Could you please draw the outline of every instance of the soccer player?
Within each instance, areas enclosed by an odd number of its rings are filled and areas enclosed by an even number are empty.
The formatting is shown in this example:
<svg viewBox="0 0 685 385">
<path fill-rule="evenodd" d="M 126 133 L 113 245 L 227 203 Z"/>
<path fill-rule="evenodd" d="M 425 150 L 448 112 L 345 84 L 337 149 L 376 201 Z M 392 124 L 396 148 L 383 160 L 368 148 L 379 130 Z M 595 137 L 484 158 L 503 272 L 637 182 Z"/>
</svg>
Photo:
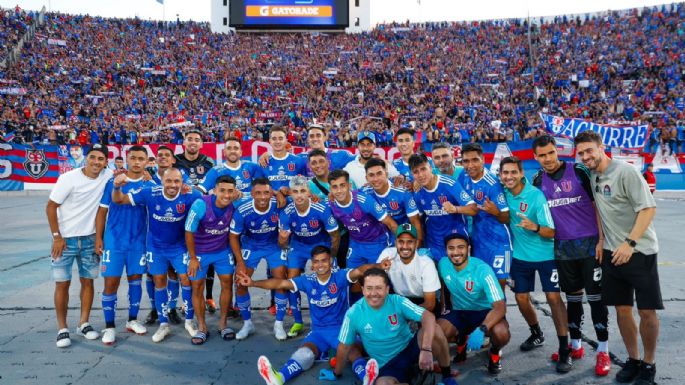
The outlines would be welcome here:
<svg viewBox="0 0 685 385">
<path fill-rule="evenodd" d="M 184 153 L 176 155 L 176 167 L 184 171 L 188 176 L 190 184 L 194 186 L 198 185 L 208 171 L 214 167 L 214 161 L 205 155 L 200 153 L 203 143 L 202 135 L 200 131 L 194 129 L 187 132 L 184 137 Z"/>
<path fill-rule="evenodd" d="M 157 150 L 157 155 L 158 159 L 156 172 L 151 172 L 150 174 L 153 182 L 154 182 L 158 185 L 162 186 L 162 176 L 167 169 L 174 167 L 176 163 L 176 159 L 171 148 L 164 145 L 160 145 Z M 184 185 L 190 183 L 189 179 L 187 175 L 184 170 L 179 169 L 182 173 Z"/>
<path fill-rule="evenodd" d="M 325 151 L 316 149 L 310 151 L 308 155 L 308 166 L 313 175 L 309 181 L 309 187 L 312 194 L 316 196 L 321 200 L 327 200 L 330 193 L 330 186 L 328 182 L 330 162 Z"/>
<path fill-rule="evenodd" d="M 348 163 L 343 169 L 349 174 L 349 179 L 359 188 L 366 184 L 366 174 L 364 166 L 369 160 L 373 158 L 376 147 L 376 137 L 374 133 L 369 131 L 360 131 L 357 140 L 357 151 L 358 153 L 354 160 Z M 395 181 L 395 177 L 401 176 L 392 164 L 388 164 L 387 169 L 388 177 Z"/>
<path fill-rule="evenodd" d="M 529 351 L 543 345 L 545 339 L 530 299 L 530 292 L 535 290 L 535 273 L 537 272 L 551 312 L 559 342 L 559 350 L 556 370 L 560 373 L 567 373 L 573 368 L 568 345 L 568 330 L 566 310 L 559 293 L 558 274 L 554 258 L 554 246 L 555 226 L 544 194 L 538 189 L 528 183 L 524 176 L 521 161 L 515 157 L 506 157 L 500 163 L 500 178 L 505 187 L 505 195 L 510 211 L 510 220 L 514 245 L 510 275 L 517 304 L 521 313 L 529 326 L 531 334 L 520 346 L 521 351 Z"/>
<path fill-rule="evenodd" d="M 541 190 L 546 197 L 555 226 L 555 240 L 554 249 L 561 290 L 566 293 L 568 322 L 571 341 L 571 358 L 578 359 L 583 358 L 584 350 L 581 343 L 583 316 L 583 289 L 586 293 L 598 342 L 595 371 L 598 376 L 605 376 L 609 373 L 611 362 L 608 353 L 608 308 L 602 303 L 601 290 L 602 268 L 595 256 L 602 251 L 596 249 L 601 233 L 598 224 L 599 219 L 595 209 L 589 173 L 585 165 L 559 161 L 554 137 L 542 136 L 535 139 L 532 146 L 535 158 L 542 166 L 533 179 L 533 185 Z"/>
<path fill-rule="evenodd" d="M 235 338 L 235 331 L 227 326 L 228 311 L 232 297 L 234 265 L 234 258 L 230 249 L 228 235 L 234 209 L 233 202 L 236 196 L 235 181 L 232 177 L 225 175 L 218 178 L 214 190 L 214 195 L 206 195 L 194 202 L 186 219 L 185 228 L 185 238 L 189 255 L 188 268 L 188 275 L 191 282 L 193 295 L 192 300 L 198 322 L 198 332 L 192 337 L 191 342 L 196 345 L 203 344 L 209 335 L 205 319 L 205 303 L 204 292 L 205 276 L 209 270 L 209 266 L 213 265 L 221 283 L 219 333 L 225 341 Z"/>
<path fill-rule="evenodd" d="M 194 310 L 192 304 L 192 290 L 187 275 L 187 252 L 184 233 L 184 225 L 189 209 L 194 201 L 200 198 L 200 193 L 194 190 L 186 194 L 181 194 L 182 180 L 181 172 L 174 167 L 166 170 L 163 176 L 163 186 L 147 187 L 137 191 L 124 194 L 121 189 L 128 183 L 126 175 L 122 174 L 113 180 L 112 202 L 119 204 L 141 205 L 147 207 L 148 219 L 147 262 L 155 284 L 155 306 L 157 310 L 160 326 L 152 337 L 153 342 L 160 342 L 171 333 L 167 316 L 169 308 L 169 295 L 167 291 L 167 270 L 171 265 L 178 275 L 182 286 L 182 298 L 186 309 L 185 320 L 185 328 L 192 337 L 198 332 L 193 322 Z"/>
<path fill-rule="evenodd" d="M 99 263 L 95 248 L 95 219 L 100 199 L 108 180 L 113 176 L 112 171 L 105 168 L 107 164 L 108 151 L 106 146 L 94 144 L 88 153 L 85 166 L 70 171 L 60 176 L 51 193 L 46 208 L 46 214 L 53 239 L 51 254 L 51 262 L 52 278 L 55 282 L 54 300 L 57 322 L 59 328 L 55 346 L 62 348 L 70 346 L 71 342 L 66 320 L 67 315 L 72 266 L 76 259 L 79 268 L 81 308 L 79 322 L 76 333 L 90 340 L 98 339 L 99 335 L 88 322 L 94 294 L 93 280 L 98 276 Z"/>
<path fill-rule="evenodd" d="M 246 274 L 238 274 L 238 282 L 245 287 L 256 287 L 264 289 L 279 289 L 288 290 L 292 293 L 303 293 L 307 295 L 310 307 L 312 330 L 305 338 L 302 345 L 298 348 L 280 370 L 274 370 L 268 358 L 263 355 L 259 357 L 258 364 L 259 373 L 268 385 L 281 385 L 297 376 L 312 367 L 315 360 L 330 349 L 336 349 L 338 345 L 337 337 L 346 312 L 349 307 L 348 296 L 348 289 L 351 284 L 356 282 L 362 275 L 361 269 L 333 269 L 334 263 L 329 247 L 318 245 L 311 249 L 311 259 L 312 273 L 287 279 L 270 279 L 258 281 L 254 281 Z"/>
<path fill-rule="evenodd" d="M 329 176 L 331 191 L 334 199 L 330 201 L 331 210 L 334 216 L 350 232 L 350 242 L 347 257 L 347 267 L 354 268 L 369 263 L 375 263 L 378 256 L 389 244 L 389 236 L 388 229 L 392 234 L 397 230 L 397 224 L 374 198 L 361 191 L 351 191 L 348 172 L 341 170 L 334 170 Z"/>
<path fill-rule="evenodd" d="M 413 177 L 408 162 L 411 155 L 415 154 L 415 141 L 414 137 L 415 133 L 414 130 L 407 128 L 400 128 L 395 135 L 396 147 L 400 154 L 399 158 L 392 161 L 392 164 L 403 177 L 406 182 L 413 182 Z"/>
<path fill-rule="evenodd" d="M 351 348 L 359 336 L 365 350 L 371 358 L 368 362 L 360 357 L 353 362 L 353 370 L 359 375 L 364 373 L 364 384 L 384 385 L 402 383 L 408 383 L 415 374 L 413 370 L 417 362 L 420 370 L 433 370 L 433 361 L 435 356 L 441 369 L 443 385 L 456 385 L 457 383 L 451 373 L 448 343 L 441 329 L 437 326 L 434 315 L 422 307 L 415 305 L 408 299 L 396 294 L 389 294 L 391 281 L 385 271 L 379 268 L 372 268 L 364 272 L 362 283 L 364 298 L 350 307 L 345 316 L 340 332 L 334 373 L 337 377 L 341 374 Z M 409 326 L 408 320 L 422 323 L 418 333 L 414 333 Z"/>
<path fill-rule="evenodd" d="M 269 142 L 272 148 L 272 152 L 269 157 L 269 164 L 264 168 L 263 172 L 268 179 L 274 191 L 279 191 L 285 196 L 289 196 L 289 182 L 294 176 L 301 175 L 306 175 L 306 160 L 293 154 L 288 152 L 286 145 L 288 144 L 287 139 L 287 133 L 284 127 L 275 125 L 271 127 L 269 134 Z"/>
<path fill-rule="evenodd" d="M 365 193 L 375 198 L 394 220 L 398 224 L 411 223 L 417 231 L 419 245 L 422 245 L 423 235 L 421 221 L 418 209 L 411 193 L 410 193 L 402 187 L 395 187 L 391 185 L 388 177 L 385 160 L 377 158 L 372 158 L 365 164 L 366 178 L 369 186 L 362 189 Z M 394 232 L 391 238 L 391 243 L 394 244 Z"/>
<path fill-rule="evenodd" d="M 137 319 L 142 294 L 141 277 L 147 271 L 146 255 L 147 214 L 144 206 L 136 207 L 112 203 L 113 180 L 109 180 L 101 199 L 96 221 L 96 248 L 101 254 L 101 273 L 104 278 L 104 288 L 102 294 L 102 306 L 106 325 L 101 338 L 104 345 L 112 345 L 116 342 L 115 313 L 117 298 L 117 293 L 124 267 L 126 267 L 128 283 L 129 314 L 126 329 L 140 335 L 146 334 L 147 330 Z M 124 193 L 135 192 L 146 187 L 152 187 L 154 183 L 143 179 L 144 168 L 147 161 L 147 151 L 144 147 L 135 145 L 127 150 L 127 184 L 122 188 Z"/>
<path fill-rule="evenodd" d="M 251 277 L 261 260 L 265 259 L 273 277 L 281 279 L 286 278 L 286 253 L 278 247 L 278 230 L 279 210 L 276 199 L 272 197 L 272 191 L 269 182 L 266 178 L 257 178 L 252 181 L 251 198 L 241 201 L 233 216 L 230 227 L 230 243 L 233 254 L 236 258 L 236 273 L 244 272 Z M 238 285 L 236 299 L 244 324 L 235 336 L 239 340 L 243 340 L 253 333 L 255 328 L 251 320 L 250 297 L 246 287 Z M 277 340 L 285 340 L 287 335 L 283 327 L 283 320 L 285 316 L 288 297 L 284 290 L 279 290 L 275 293 L 276 319 L 273 330 Z"/>
<path fill-rule="evenodd" d="M 445 256 L 444 240 L 449 234 L 458 233 L 468 236 L 464 215 L 472 216 L 477 214 L 478 210 L 473 199 L 461 186 L 457 181 L 447 176 L 435 175 L 432 170 L 425 154 L 415 154 L 410 157 L 409 162 L 415 182 L 420 186 L 414 195 L 414 199 L 420 211 L 424 216 L 425 225 L 424 230 L 425 236 L 425 247 L 429 248 L 432 256 L 436 262 Z"/>
<path fill-rule="evenodd" d="M 447 258 L 442 258 L 438 264 L 439 274 L 445 284 L 445 289 L 451 297 L 452 308 L 450 312 L 439 318 L 437 322 L 448 339 L 456 336 L 458 341 L 455 362 L 463 362 L 466 358 L 466 343 L 464 337 L 470 335 L 468 344 L 480 350 L 484 336 L 490 337 L 490 348 L 488 354 L 488 371 L 492 374 L 498 374 L 502 371 L 501 356 L 501 350 L 510 340 L 509 325 L 505 317 L 506 311 L 505 297 L 501 288 L 497 283 L 497 279 L 489 265 L 479 259 L 469 257 L 469 238 L 460 234 L 450 234 L 445 240 Z"/>
<path fill-rule="evenodd" d="M 512 241 L 508 226 L 509 220 L 509 210 L 502 187 L 497 176 L 485 170 L 482 146 L 476 143 L 470 143 L 463 146 L 462 151 L 462 161 L 465 172 L 461 173 L 458 179 L 462 186 L 474 199 L 478 207 L 478 214 L 473 217 L 472 236 L 472 255 L 482 260 L 492 268 L 496 275 L 503 290 L 505 289 L 511 261 Z"/>
<path fill-rule="evenodd" d="M 227 175 L 233 177 L 236 181 L 236 189 L 241 192 L 246 194 L 250 192 L 251 188 L 251 183 L 254 179 L 264 177 L 263 169 L 253 162 L 245 161 L 241 161 L 242 153 L 241 141 L 235 137 L 231 137 L 226 140 L 223 151 L 223 155 L 225 159 L 224 163 L 211 169 L 197 187 L 201 191 L 206 194 L 215 187 L 216 181 L 220 176 Z"/>
<path fill-rule="evenodd" d="M 603 250 L 598 255 L 602 268 L 602 300 L 606 305 L 615 306 L 618 325 L 629 357 L 625 365 L 616 375 L 617 382 L 630 382 L 636 379 L 635 384 L 644 385 L 653 385 L 656 372 L 655 355 L 659 330 L 659 320 L 655 310 L 664 308 L 660 289 L 657 262 L 658 242 L 652 220 L 656 211 L 656 204 L 647 184 L 636 168 L 625 162 L 609 158 L 605 153 L 605 149 L 600 135 L 593 131 L 584 131 L 574 138 L 577 155 L 591 172 L 591 180 L 595 202 L 601 221 L 604 237 L 597 246 Z M 638 342 L 638 329 L 633 316 L 633 305 L 636 301 L 640 319 L 639 332 L 643 343 L 644 355 L 641 361 Z"/>
<path fill-rule="evenodd" d="M 463 167 L 455 164 L 454 153 L 453 149 L 447 142 L 440 142 L 433 144 L 431 152 L 432 160 L 435 166 L 441 174 L 451 177 L 455 179 L 463 172 Z"/>
<path fill-rule="evenodd" d="M 441 286 L 435 264 L 427 249 L 419 249 L 418 229 L 409 223 L 398 225 L 395 245 L 384 249 L 378 258 L 377 262 L 389 261 L 391 265 L 387 272 L 395 293 L 406 297 L 416 304 L 432 312 L 437 309 L 437 294 Z"/>
</svg>

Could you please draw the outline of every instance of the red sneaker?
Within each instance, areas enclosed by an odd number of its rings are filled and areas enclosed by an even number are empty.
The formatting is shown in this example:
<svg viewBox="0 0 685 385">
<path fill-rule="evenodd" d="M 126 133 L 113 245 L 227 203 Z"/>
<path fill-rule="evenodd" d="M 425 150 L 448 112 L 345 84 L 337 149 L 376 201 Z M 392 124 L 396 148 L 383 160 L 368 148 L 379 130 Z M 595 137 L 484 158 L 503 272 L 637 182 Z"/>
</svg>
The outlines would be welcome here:
<svg viewBox="0 0 685 385">
<path fill-rule="evenodd" d="M 608 353 L 604 352 L 599 352 L 596 357 L 595 375 L 600 376 L 607 376 L 610 371 L 611 367 L 611 361 Z"/>
<path fill-rule="evenodd" d="M 578 349 L 572 349 L 570 344 L 569 347 L 571 349 L 571 353 L 570 355 L 573 360 L 583 359 L 584 355 L 584 347 L 582 346 Z M 551 361 L 557 362 L 559 357 L 558 352 L 554 352 L 551 357 Z"/>
</svg>

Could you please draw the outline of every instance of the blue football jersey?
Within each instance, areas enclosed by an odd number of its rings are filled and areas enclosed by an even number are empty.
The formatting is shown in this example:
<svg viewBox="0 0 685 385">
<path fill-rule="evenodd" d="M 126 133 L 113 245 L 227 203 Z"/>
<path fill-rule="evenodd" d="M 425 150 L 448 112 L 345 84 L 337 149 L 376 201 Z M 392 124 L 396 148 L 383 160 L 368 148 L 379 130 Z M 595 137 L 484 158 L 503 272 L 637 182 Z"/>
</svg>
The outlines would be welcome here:
<svg viewBox="0 0 685 385">
<path fill-rule="evenodd" d="M 104 242 L 105 248 L 109 250 L 126 251 L 146 251 L 146 236 L 148 228 L 146 207 L 142 206 L 121 205 L 112 202 L 113 178 L 107 183 L 100 202 L 100 206 L 108 208 L 107 221 L 104 236 Z M 155 184 L 150 181 L 128 179 L 128 183 L 121 188 L 123 193 L 136 193 L 146 187 L 151 187 Z"/>
<path fill-rule="evenodd" d="M 333 231 L 338 230 L 338 225 L 327 204 L 323 203 L 310 203 L 310 206 L 306 213 L 300 214 L 297 210 L 294 202 L 287 205 L 280 213 L 279 224 L 280 229 L 291 232 L 291 242 L 309 245 L 325 244 L 330 246 L 331 240 L 328 233 Z"/>
<path fill-rule="evenodd" d="M 362 190 L 367 194 L 373 197 L 387 212 L 395 221 L 398 225 L 409 222 L 409 217 L 420 214 L 412 194 L 403 188 L 390 186 L 389 190 L 383 195 L 378 195 L 372 187 L 368 186 Z"/>
<path fill-rule="evenodd" d="M 157 172 L 156 170 L 152 175 L 151 183 L 152 181 L 153 183 L 161 186 L 162 185 L 162 181 L 160 177 Z M 183 169 L 177 169 L 181 172 L 183 183 L 189 185 L 191 184 L 190 179 L 187 174 Z"/>
<path fill-rule="evenodd" d="M 271 249 L 278 248 L 278 231 L 279 211 L 275 197 L 271 199 L 269 206 L 265 212 L 260 212 L 255 208 L 253 199 L 249 198 L 239 203 L 233 215 L 230 227 L 230 233 L 241 235 L 241 247 L 249 249 Z"/>
<path fill-rule="evenodd" d="M 407 181 L 413 182 L 413 176 L 409 167 L 408 163 L 405 163 L 401 157 L 392 161 L 392 163 L 399 173 L 406 178 Z M 436 169 L 435 168 L 434 164 L 431 158 L 428 158 L 429 164 L 432 169 Z M 439 174 L 439 171 L 434 173 Z"/>
<path fill-rule="evenodd" d="M 310 307 L 310 313 L 311 323 L 313 328 L 340 326 L 343 322 L 345 314 L 349 307 L 348 296 L 348 289 L 350 284 L 349 277 L 350 268 L 333 271 L 328 281 L 323 283 L 319 281 L 315 273 L 306 274 L 295 277 L 291 279 L 295 287 L 294 291 L 300 291 L 307 294 Z"/>
<path fill-rule="evenodd" d="M 245 161 L 241 161 L 239 166 L 237 168 L 233 168 L 224 163 L 211 169 L 197 187 L 202 191 L 206 193 L 214 188 L 216 184 L 216 180 L 220 177 L 226 175 L 233 177 L 236 181 L 236 189 L 246 193 L 250 193 L 252 180 L 257 178 L 264 177 L 263 169 L 253 162 Z"/>
<path fill-rule="evenodd" d="M 465 172 L 459 175 L 458 180 L 462 186 L 471 196 L 475 201 L 477 205 L 482 206 L 488 198 L 501 211 L 509 211 L 503 188 L 497 176 L 486 170 L 485 171 L 483 177 L 477 181 L 472 180 Z M 500 246 L 507 245 L 511 246 L 512 240 L 508 226 L 499 222 L 496 217 L 481 210 L 477 215 L 473 217 L 473 242 L 486 242 Z"/>
<path fill-rule="evenodd" d="M 284 158 L 280 159 L 272 155 L 269 158 L 269 164 L 263 171 L 275 191 L 283 187 L 289 187 L 289 182 L 294 176 L 307 174 L 306 163 L 302 158 L 288 152 Z"/>
<path fill-rule="evenodd" d="M 157 186 L 144 188 L 134 193 L 127 194 L 133 206 L 141 205 L 147 207 L 148 219 L 148 229 L 147 246 L 148 250 L 154 251 L 165 254 L 180 254 L 186 251 L 184 226 L 187 215 L 194 201 L 200 198 L 201 194 L 195 190 L 187 194 L 179 194 L 175 197 L 170 199 L 163 195 L 163 187 Z"/>
</svg>

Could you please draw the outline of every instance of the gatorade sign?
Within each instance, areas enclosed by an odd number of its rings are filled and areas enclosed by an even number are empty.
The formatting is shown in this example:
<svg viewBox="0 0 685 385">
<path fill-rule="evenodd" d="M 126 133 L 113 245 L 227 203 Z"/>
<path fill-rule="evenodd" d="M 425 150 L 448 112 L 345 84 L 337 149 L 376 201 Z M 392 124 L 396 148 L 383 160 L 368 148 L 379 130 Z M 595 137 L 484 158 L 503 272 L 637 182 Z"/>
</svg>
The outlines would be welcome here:
<svg viewBox="0 0 685 385">
<path fill-rule="evenodd" d="M 246 6 L 246 16 L 249 17 L 331 17 L 333 14 L 333 10 L 331 6 Z"/>
</svg>

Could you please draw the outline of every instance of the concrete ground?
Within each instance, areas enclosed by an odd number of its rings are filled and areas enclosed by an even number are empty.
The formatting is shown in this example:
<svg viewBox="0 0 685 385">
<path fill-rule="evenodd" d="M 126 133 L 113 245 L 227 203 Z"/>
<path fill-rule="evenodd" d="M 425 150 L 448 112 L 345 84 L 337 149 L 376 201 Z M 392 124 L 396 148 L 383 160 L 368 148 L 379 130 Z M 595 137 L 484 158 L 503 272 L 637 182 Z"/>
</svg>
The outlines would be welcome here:
<svg viewBox="0 0 685 385">
<path fill-rule="evenodd" d="M 252 292 L 257 333 L 244 341 L 225 342 L 216 334 L 217 315 L 210 315 L 208 319 L 212 336 L 204 346 L 191 346 L 189 337 L 181 325 L 173 326 L 173 335 L 158 345 L 149 340 L 154 328 L 145 336 L 136 336 L 123 330 L 127 314 L 126 283 L 120 288 L 117 321 L 119 332 L 115 346 L 105 346 L 99 341 L 86 341 L 72 333 L 72 347 L 65 349 L 55 348 L 56 324 L 54 319 L 53 284 L 50 280 L 49 255 L 51 240 L 44 212 L 47 194 L 0 194 L 0 384 L 231 384 L 250 385 L 263 383 L 256 369 L 257 356 L 265 353 L 276 366 L 282 364 L 302 342 L 302 336 L 279 343 L 272 336 L 272 317 L 264 309 L 268 303 L 268 294 L 257 289 Z M 616 364 L 607 378 L 594 377 L 594 351 L 586 344 L 587 357 L 576 362 L 574 369 L 567 375 L 557 375 L 549 358 L 557 346 L 551 319 L 543 312 L 548 309 L 540 292 L 534 296 L 540 302 L 540 324 L 548 337 L 545 347 L 526 353 L 519 351 L 518 346 L 528 335 L 528 329 L 519 313 L 512 296 L 508 293 L 508 317 L 512 333 L 511 343 L 503 349 L 503 372 L 495 377 L 486 374 L 486 352 L 470 353 L 466 363 L 452 366 L 460 371 L 459 384 L 614 384 L 613 376 L 619 368 Z M 659 312 L 661 327 L 657 357 L 657 383 L 662 384 L 683 384 L 685 369 L 681 363 L 685 356 L 682 345 L 685 328 L 685 291 L 680 280 L 685 273 L 685 256 L 680 248 L 685 220 L 685 205 L 682 193 L 658 194 L 658 210 L 655 222 L 660 243 L 659 270 L 666 310 Z M 626 354 L 616 326 L 614 310 L 610 310 L 610 351 L 620 359 L 626 359 Z M 91 322 L 97 330 L 105 327 L 100 306 L 102 280 L 98 278 Z M 78 281 L 73 281 L 68 321 L 73 331 L 78 315 Z M 294 380 L 293 384 L 318 384 L 318 371 L 328 364 L 318 362 L 313 369 Z M 353 376 L 349 368 L 337 384 L 354 384 Z M 144 293 L 140 319 L 149 311 L 149 303 Z M 594 332 L 587 324 L 584 330 L 590 339 L 594 339 Z M 231 320 L 231 326 L 240 327 L 240 320 Z M 288 317 L 285 324 L 288 328 L 293 319 Z M 263 276 L 263 265 L 256 276 Z M 589 320 L 589 308 L 586 304 L 585 311 Z"/>
</svg>

